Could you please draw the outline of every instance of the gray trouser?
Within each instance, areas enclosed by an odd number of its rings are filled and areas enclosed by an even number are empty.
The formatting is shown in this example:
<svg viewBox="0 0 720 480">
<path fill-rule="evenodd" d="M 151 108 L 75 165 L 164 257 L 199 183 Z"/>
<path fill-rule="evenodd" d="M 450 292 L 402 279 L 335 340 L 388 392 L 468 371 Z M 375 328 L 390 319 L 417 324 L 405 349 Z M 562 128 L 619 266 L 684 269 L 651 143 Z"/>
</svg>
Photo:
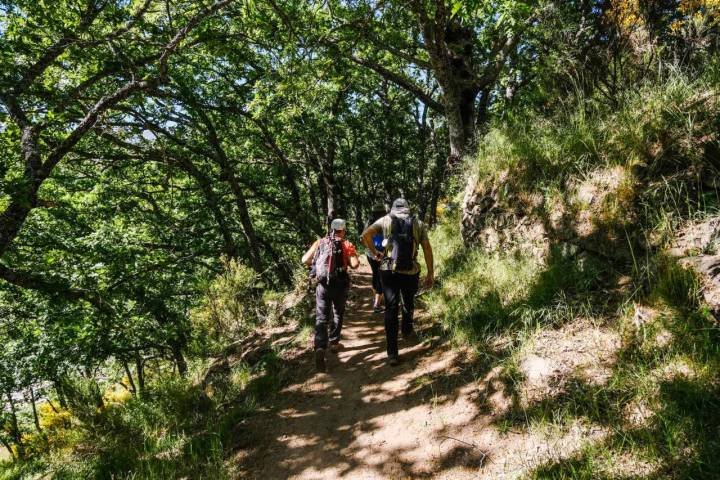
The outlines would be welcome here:
<svg viewBox="0 0 720 480">
<path fill-rule="evenodd" d="M 330 326 L 329 341 L 335 342 L 339 341 L 342 328 L 343 319 L 349 286 L 349 281 L 341 281 L 328 284 L 318 283 L 316 289 L 316 314 L 315 337 L 314 343 L 315 349 L 328 347 L 328 319 L 330 319 Z"/>
</svg>

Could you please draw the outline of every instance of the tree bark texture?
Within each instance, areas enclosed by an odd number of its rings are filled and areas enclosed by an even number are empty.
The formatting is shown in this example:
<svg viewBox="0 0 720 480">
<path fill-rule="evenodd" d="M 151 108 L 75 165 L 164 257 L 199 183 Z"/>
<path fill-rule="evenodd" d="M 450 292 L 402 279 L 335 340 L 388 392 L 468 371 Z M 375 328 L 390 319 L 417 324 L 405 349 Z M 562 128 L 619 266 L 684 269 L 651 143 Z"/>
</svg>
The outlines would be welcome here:
<svg viewBox="0 0 720 480">
<path fill-rule="evenodd" d="M 145 388 L 144 363 L 144 361 L 139 353 L 135 358 L 136 373 L 138 381 L 137 385 L 138 391 L 138 395 L 141 396 L 144 394 Z"/>
<path fill-rule="evenodd" d="M 6 395 L 10 410 L 11 431 L 10 434 L 17 449 L 18 458 L 23 459 L 26 457 L 25 446 L 22 440 L 22 433 L 19 427 L 16 406 L 14 401 L 10 392 L 8 391 Z"/>
<path fill-rule="evenodd" d="M 29 387 L 29 392 L 30 400 L 34 423 L 37 431 L 42 433 L 42 429 L 40 424 L 39 417 L 37 410 L 35 394 L 33 387 Z"/>
</svg>

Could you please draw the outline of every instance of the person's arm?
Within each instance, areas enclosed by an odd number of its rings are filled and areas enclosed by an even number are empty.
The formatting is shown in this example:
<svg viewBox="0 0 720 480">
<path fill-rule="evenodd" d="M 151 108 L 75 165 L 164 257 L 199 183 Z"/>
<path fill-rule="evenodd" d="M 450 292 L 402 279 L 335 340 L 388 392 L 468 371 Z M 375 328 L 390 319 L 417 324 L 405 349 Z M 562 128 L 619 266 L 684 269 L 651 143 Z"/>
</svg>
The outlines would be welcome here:
<svg viewBox="0 0 720 480">
<path fill-rule="evenodd" d="M 357 255 L 352 255 L 349 260 L 349 264 L 350 268 L 355 269 L 357 269 L 359 266 L 360 265 L 359 260 Z"/>
<path fill-rule="evenodd" d="M 348 259 L 348 266 L 353 269 L 357 269 L 360 264 L 356 249 L 354 245 L 347 241 L 345 245 L 347 249 L 346 251 Z"/>
<path fill-rule="evenodd" d="M 302 257 L 302 263 L 307 265 L 311 265 L 314 256 L 319 244 L 319 240 L 316 240 L 312 245 L 305 253 Z"/>
<path fill-rule="evenodd" d="M 424 239 L 421 243 L 423 250 L 426 265 L 427 269 L 427 274 L 425 280 L 425 288 L 429 290 L 432 286 L 434 281 L 434 264 L 433 253 L 431 245 L 428 239 Z"/>
<path fill-rule="evenodd" d="M 363 243 L 368 249 L 370 253 L 375 259 L 378 259 L 383 255 L 375 248 L 373 240 L 373 236 L 381 232 L 381 227 L 376 224 L 369 225 L 362 234 L 361 237 Z"/>
</svg>

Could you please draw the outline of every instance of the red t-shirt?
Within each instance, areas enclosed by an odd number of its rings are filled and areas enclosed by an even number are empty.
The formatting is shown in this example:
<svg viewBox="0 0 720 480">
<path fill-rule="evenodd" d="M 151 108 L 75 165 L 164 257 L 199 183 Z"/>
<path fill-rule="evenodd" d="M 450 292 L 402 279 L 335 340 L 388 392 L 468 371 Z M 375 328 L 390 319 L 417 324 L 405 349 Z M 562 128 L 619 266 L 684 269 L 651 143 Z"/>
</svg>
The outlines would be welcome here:
<svg viewBox="0 0 720 480">
<path fill-rule="evenodd" d="M 350 261 L 350 257 L 357 256 L 356 248 L 352 243 L 344 239 L 342 242 L 343 258 L 344 268 L 346 271 Z"/>
<path fill-rule="evenodd" d="M 343 239 L 341 244 L 342 248 L 343 256 L 343 269 L 346 271 L 348 267 L 352 256 L 357 256 L 356 247 L 349 241 Z M 316 240 L 314 247 L 316 251 L 315 255 L 317 255 L 317 250 L 321 242 L 327 239 L 327 236 L 323 239 Z"/>
</svg>

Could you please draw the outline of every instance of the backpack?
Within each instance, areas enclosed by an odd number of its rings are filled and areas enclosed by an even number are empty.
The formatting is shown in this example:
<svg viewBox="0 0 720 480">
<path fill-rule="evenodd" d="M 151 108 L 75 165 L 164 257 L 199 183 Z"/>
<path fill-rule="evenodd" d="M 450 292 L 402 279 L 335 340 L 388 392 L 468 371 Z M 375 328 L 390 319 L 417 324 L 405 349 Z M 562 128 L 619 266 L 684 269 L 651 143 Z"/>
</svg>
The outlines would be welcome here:
<svg viewBox="0 0 720 480">
<path fill-rule="evenodd" d="M 311 270 L 310 276 L 320 282 L 329 283 L 337 280 L 341 280 L 345 279 L 347 275 L 344 269 L 344 262 L 342 246 L 342 240 L 329 236 L 321 240 L 315 253 Z"/>
<path fill-rule="evenodd" d="M 407 271 L 413 268 L 417 250 L 417 245 L 414 232 L 414 227 L 415 221 L 413 215 L 403 219 L 390 214 L 391 220 L 391 231 L 390 236 L 391 250 L 389 256 L 391 260 L 391 269 L 394 271 Z"/>
</svg>

